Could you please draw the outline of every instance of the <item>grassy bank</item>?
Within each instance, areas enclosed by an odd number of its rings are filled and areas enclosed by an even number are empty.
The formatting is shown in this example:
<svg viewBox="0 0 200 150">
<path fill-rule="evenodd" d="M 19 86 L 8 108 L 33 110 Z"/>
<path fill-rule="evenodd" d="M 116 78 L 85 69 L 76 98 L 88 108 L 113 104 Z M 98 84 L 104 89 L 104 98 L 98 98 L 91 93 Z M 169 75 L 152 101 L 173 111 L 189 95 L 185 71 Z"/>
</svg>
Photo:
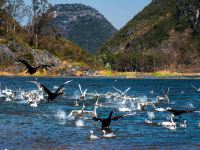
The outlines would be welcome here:
<svg viewBox="0 0 200 150">
<path fill-rule="evenodd" d="M 118 72 L 107 70 L 100 70 L 102 71 L 97 71 L 97 75 L 93 77 L 118 77 L 131 78 L 135 78 L 152 77 L 176 77 L 187 76 L 191 77 L 196 76 L 200 76 L 200 73 L 182 73 L 166 71 L 152 72 L 148 73 L 136 72 Z M 25 71 L 17 74 L 15 74 L 11 72 L 0 72 L 0 76 L 29 76 L 29 73 L 28 75 Z M 55 77 L 59 75 L 55 74 L 56 73 L 51 74 L 44 71 L 40 71 L 42 72 L 38 72 L 31 76 L 50 76 Z M 75 76 L 79 77 L 82 76 L 83 72 L 79 71 Z"/>
</svg>

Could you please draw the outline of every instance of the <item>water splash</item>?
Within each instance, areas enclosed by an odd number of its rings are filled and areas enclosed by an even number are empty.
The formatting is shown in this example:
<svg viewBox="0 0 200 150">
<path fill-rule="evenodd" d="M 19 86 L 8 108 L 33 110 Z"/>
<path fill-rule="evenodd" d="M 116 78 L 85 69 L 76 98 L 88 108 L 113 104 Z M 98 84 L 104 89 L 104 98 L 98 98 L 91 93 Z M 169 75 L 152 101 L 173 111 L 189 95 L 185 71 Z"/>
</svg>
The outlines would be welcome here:
<svg viewBox="0 0 200 150">
<path fill-rule="evenodd" d="M 79 99 L 80 95 L 80 92 L 77 90 L 75 90 L 73 94 L 73 98 L 75 99 Z"/>
<path fill-rule="evenodd" d="M 144 97 L 139 97 L 140 102 L 144 102 L 142 103 L 147 102 L 147 96 L 142 96 Z"/>
<path fill-rule="evenodd" d="M 67 117 L 66 113 L 62 110 L 58 110 L 55 116 L 57 116 L 55 117 L 59 119 L 59 123 L 61 124 L 65 124 L 66 122 Z"/>
<path fill-rule="evenodd" d="M 84 121 L 82 120 L 77 120 L 75 123 L 77 127 L 83 127 L 84 125 Z"/>
<path fill-rule="evenodd" d="M 155 118 L 155 116 L 154 112 L 147 112 L 148 118 L 151 120 Z"/>
<path fill-rule="evenodd" d="M 194 108 L 194 105 L 192 103 L 188 103 L 188 107 L 190 108 Z"/>
</svg>

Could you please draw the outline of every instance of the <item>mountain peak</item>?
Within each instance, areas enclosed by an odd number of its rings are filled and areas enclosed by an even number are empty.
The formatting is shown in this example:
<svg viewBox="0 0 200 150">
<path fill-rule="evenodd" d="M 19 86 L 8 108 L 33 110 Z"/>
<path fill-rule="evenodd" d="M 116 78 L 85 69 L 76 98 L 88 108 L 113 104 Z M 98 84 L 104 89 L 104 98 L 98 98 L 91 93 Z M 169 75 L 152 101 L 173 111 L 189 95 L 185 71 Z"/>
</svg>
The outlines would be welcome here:
<svg viewBox="0 0 200 150">
<path fill-rule="evenodd" d="M 54 14 L 54 17 L 52 21 L 52 25 L 57 29 L 61 36 L 67 39 L 72 41 L 89 52 L 92 53 L 96 53 L 97 49 L 117 31 L 107 19 L 100 13 L 95 9 L 89 6 L 88 6 L 81 4 L 57 4 L 51 8 L 51 12 L 52 10 Z"/>
</svg>

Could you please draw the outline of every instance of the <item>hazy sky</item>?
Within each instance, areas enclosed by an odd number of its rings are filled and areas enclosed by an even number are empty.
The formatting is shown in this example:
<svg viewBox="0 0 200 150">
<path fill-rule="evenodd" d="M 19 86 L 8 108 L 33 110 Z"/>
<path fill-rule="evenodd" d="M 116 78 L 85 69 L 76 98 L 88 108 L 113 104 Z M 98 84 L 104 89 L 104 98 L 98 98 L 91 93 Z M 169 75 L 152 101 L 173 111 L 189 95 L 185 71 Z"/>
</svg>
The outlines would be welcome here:
<svg viewBox="0 0 200 150">
<path fill-rule="evenodd" d="M 66 3 L 80 3 L 91 6 L 96 9 L 101 13 L 118 29 L 119 29 L 122 27 L 138 13 L 147 5 L 152 1 L 150 0 L 49 0 L 49 2 L 53 4 Z"/>
</svg>

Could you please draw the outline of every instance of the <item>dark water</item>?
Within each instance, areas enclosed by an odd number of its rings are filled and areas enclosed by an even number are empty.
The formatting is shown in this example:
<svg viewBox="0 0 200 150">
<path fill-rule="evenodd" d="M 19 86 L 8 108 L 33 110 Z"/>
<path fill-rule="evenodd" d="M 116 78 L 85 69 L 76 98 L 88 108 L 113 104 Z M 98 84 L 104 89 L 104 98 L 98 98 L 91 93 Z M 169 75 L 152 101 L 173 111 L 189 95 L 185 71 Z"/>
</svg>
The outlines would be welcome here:
<svg viewBox="0 0 200 150">
<path fill-rule="evenodd" d="M 84 127 L 77 127 L 74 120 L 66 120 L 59 119 L 59 112 L 65 112 L 67 116 L 73 109 L 78 109 L 72 105 L 74 105 L 74 100 L 67 98 L 59 98 L 54 103 L 44 103 L 35 108 L 29 106 L 29 105 L 17 102 L 5 102 L 2 98 L 0 102 L 0 149 L 68 149 L 151 149 L 200 149 L 200 128 L 197 126 L 200 121 L 200 114 L 199 112 L 184 114 L 181 119 L 187 120 L 187 128 L 180 128 L 178 125 L 176 130 L 171 130 L 158 126 L 152 126 L 145 124 L 144 120 L 147 118 L 147 111 L 138 111 L 135 116 L 129 116 L 117 121 L 112 122 L 112 129 L 116 137 L 110 138 L 102 138 L 95 140 L 89 139 L 90 132 L 88 131 L 93 130 L 96 135 L 101 137 L 100 123 L 89 120 L 84 120 Z M 170 88 L 169 96 L 170 100 L 170 107 L 178 109 L 195 109 L 200 110 L 200 94 L 196 93 L 190 84 L 193 84 L 200 88 L 200 80 L 178 80 L 129 79 L 80 78 L 71 78 L 73 81 L 65 88 L 65 95 L 68 97 L 72 97 L 78 90 L 77 84 L 81 84 L 83 89 L 87 88 L 89 92 L 98 91 L 98 93 L 105 93 L 109 91 L 113 91 L 112 86 L 114 86 L 122 90 L 131 87 L 131 89 L 128 93 L 128 95 L 133 95 L 137 97 L 147 97 L 148 100 L 153 100 L 157 95 L 161 95 L 163 89 Z M 6 86 L 14 90 L 19 88 L 27 90 L 37 89 L 37 87 L 26 81 L 33 80 L 35 78 L 1 77 L 0 82 L 3 88 Z M 51 88 L 55 85 L 59 85 L 70 79 L 68 78 L 38 78 L 39 81 Z M 109 107 L 98 108 L 97 112 L 99 116 L 106 116 L 113 108 L 114 104 Z M 165 120 L 169 113 L 165 112 L 155 112 L 155 121 L 160 121 Z M 94 101 L 86 99 L 85 104 L 88 110 L 92 110 L 93 108 Z M 166 103 L 159 106 L 162 107 L 167 107 Z M 114 115 L 123 114 L 123 112 L 115 112 L 117 113 Z M 153 94 L 148 93 L 152 90 L 154 90 Z M 99 100 L 104 102 L 105 104 L 107 100 Z"/>
</svg>

